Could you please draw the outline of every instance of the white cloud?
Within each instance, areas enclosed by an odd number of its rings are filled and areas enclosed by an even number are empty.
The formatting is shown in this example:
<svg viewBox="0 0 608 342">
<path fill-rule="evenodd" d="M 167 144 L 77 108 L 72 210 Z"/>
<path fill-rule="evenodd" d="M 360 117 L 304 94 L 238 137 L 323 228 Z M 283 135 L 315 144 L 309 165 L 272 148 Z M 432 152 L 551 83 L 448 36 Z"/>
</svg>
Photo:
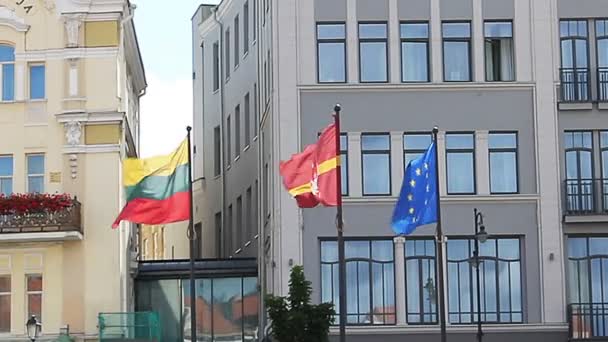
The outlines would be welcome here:
<svg viewBox="0 0 608 342">
<path fill-rule="evenodd" d="M 191 79 L 162 80 L 152 72 L 147 73 L 148 86 L 146 95 L 141 98 L 141 156 L 146 157 L 170 153 L 186 137 L 186 125 L 192 125 L 192 83 Z"/>
</svg>

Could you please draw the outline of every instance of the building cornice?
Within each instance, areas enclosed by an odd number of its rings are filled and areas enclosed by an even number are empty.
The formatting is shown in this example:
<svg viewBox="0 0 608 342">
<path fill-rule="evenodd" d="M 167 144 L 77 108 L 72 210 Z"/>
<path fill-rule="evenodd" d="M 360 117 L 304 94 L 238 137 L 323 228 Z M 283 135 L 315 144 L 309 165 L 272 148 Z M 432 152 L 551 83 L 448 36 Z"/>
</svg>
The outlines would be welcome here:
<svg viewBox="0 0 608 342">
<path fill-rule="evenodd" d="M 404 90 L 433 91 L 440 90 L 453 91 L 472 90 L 476 91 L 481 90 L 511 90 L 515 89 L 528 90 L 535 88 L 535 83 L 527 82 L 499 83 L 491 83 L 481 82 L 479 83 L 472 82 L 468 83 L 433 83 L 415 84 L 399 83 L 377 84 L 373 85 L 363 84 L 313 84 L 305 85 L 301 84 L 297 86 L 300 90 L 308 92 L 332 92 L 367 91 L 371 92 L 376 91 L 381 92 L 389 90 Z"/>
<path fill-rule="evenodd" d="M 533 194 L 516 194 L 512 195 L 476 195 L 458 196 L 454 195 L 446 196 L 441 196 L 442 203 L 478 203 L 482 202 L 491 203 L 533 203 L 539 200 L 539 195 Z M 393 204 L 397 201 L 397 196 L 379 196 L 377 197 L 343 197 L 343 202 L 346 204 L 357 204 L 361 203 L 368 204 L 384 204 L 388 203 Z"/>
<path fill-rule="evenodd" d="M 15 53 L 15 60 L 19 61 L 54 60 L 59 59 L 86 58 L 115 58 L 118 54 L 118 48 L 114 47 L 101 47 L 97 48 L 68 48 L 58 49 L 36 50 Z"/>
<path fill-rule="evenodd" d="M 26 24 L 24 19 L 18 16 L 15 11 L 12 10 L 7 7 L 0 7 L 0 26 L 7 26 L 12 28 L 20 32 L 27 32 L 30 26 Z"/>
<path fill-rule="evenodd" d="M 0 234 L 0 243 L 13 242 L 41 242 L 64 241 L 76 241 L 83 240 L 83 234 L 77 231 L 66 231 L 64 232 L 42 232 L 20 233 L 12 233 Z"/>
<path fill-rule="evenodd" d="M 81 122 L 88 122 L 97 123 L 102 122 L 106 123 L 113 122 L 122 122 L 125 116 L 124 112 L 110 111 L 88 112 L 77 111 L 72 112 L 65 112 L 59 113 L 55 115 L 59 123 L 65 123 L 74 121 Z"/>
<path fill-rule="evenodd" d="M 120 152 L 121 148 L 121 144 L 113 144 L 91 145 L 84 145 L 65 145 L 62 149 L 62 154 L 74 154 L 83 153 L 87 154 L 98 153 L 111 153 Z"/>
<path fill-rule="evenodd" d="M 100 13 L 117 12 L 122 13 L 124 7 L 127 0 L 64 0 L 60 9 L 62 13 L 75 13 L 79 12 L 96 13 Z"/>
</svg>

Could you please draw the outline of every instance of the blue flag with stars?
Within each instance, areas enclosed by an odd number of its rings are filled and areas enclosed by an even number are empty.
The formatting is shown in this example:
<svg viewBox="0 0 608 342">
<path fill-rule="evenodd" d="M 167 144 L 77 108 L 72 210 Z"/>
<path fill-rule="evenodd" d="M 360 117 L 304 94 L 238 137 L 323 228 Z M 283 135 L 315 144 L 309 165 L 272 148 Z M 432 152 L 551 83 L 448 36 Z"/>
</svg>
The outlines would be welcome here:
<svg viewBox="0 0 608 342">
<path fill-rule="evenodd" d="M 435 164 L 436 146 L 434 141 L 422 156 L 417 159 L 411 161 L 406 168 L 399 198 L 395 207 L 392 219 L 392 227 L 396 234 L 401 235 L 407 235 L 411 233 L 419 226 L 437 222 L 437 187 L 436 176 L 437 168 Z"/>
</svg>

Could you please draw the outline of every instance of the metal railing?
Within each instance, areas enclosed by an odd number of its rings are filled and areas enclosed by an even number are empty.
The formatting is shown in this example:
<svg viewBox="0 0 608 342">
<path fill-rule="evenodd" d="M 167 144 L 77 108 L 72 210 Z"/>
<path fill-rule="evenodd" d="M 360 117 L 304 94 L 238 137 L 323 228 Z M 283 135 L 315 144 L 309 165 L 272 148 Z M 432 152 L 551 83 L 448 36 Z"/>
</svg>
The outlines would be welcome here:
<svg viewBox="0 0 608 342">
<path fill-rule="evenodd" d="M 160 342 L 161 338 L 161 330 L 159 314 L 156 312 L 120 312 L 118 313 L 99 313 L 98 317 L 99 337 L 99 342 L 122 342 L 126 341 L 149 342 Z"/>
<path fill-rule="evenodd" d="M 590 92 L 590 73 L 589 68 L 560 68 L 561 96 L 561 102 L 589 102 L 591 97 Z"/>
<path fill-rule="evenodd" d="M 587 215 L 608 214 L 608 179 L 568 179 L 564 181 L 564 193 L 565 211 L 566 215 Z"/>
<path fill-rule="evenodd" d="M 601 67 L 597 69 L 598 89 L 598 101 L 601 102 L 608 102 L 608 67 Z"/>
<path fill-rule="evenodd" d="M 567 310 L 567 315 L 569 330 L 569 341 L 608 341 L 608 303 L 573 303 L 568 305 Z"/>
<path fill-rule="evenodd" d="M 69 207 L 56 212 L 48 212 L 44 211 L 36 213 L 18 214 L 0 215 L 0 234 L 13 233 L 48 232 L 54 232 L 77 231 L 82 233 L 81 214 L 81 206 L 78 201 L 73 200 L 73 204 Z"/>
</svg>

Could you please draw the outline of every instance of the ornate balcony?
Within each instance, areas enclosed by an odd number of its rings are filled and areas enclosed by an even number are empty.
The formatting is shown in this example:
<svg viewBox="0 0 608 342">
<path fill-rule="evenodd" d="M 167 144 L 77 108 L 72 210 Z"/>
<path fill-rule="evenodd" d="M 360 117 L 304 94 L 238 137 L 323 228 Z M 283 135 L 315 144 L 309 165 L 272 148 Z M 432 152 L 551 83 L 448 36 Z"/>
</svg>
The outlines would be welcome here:
<svg viewBox="0 0 608 342">
<path fill-rule="evenodd" d="M 46 241 L 79 240 L 83 239 L 83 231 L 81 221 L 81 205 L 75 198 L 65 197 L 67 195 L 35 195 L 28 197 L 24 195 L 15 195 L 0 198 L 0 242 L 11 241 Z"/>
<path fill-rule="evenodd" d="M 601 303 L 577 303 L 569 304 L 567 308 L 569 331 L 569 341 L 608 341 L 608 303 L 599 302 Z"/>
<path fill-rule="evenodd" d="M 569 103 L 586 102 L 591 101 L 590 88 L 590 75 L 589 68 L 560 68 L 561 94 L 561 102 Z"/>
</svg>

